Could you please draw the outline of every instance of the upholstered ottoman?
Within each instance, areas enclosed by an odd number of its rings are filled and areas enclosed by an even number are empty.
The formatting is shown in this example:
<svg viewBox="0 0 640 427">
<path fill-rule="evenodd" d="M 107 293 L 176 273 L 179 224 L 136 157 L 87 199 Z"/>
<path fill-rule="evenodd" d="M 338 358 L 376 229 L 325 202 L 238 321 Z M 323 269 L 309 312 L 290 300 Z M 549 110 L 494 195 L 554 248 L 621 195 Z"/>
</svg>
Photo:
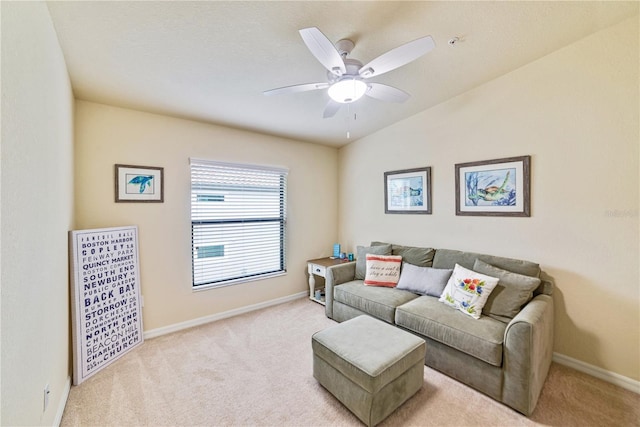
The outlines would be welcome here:
<svg viewBox="0 0 640 427">
<path fill-rule="evenodd" d="M 313 362 L 313 374 L 320 384 L 330 392 L 365 424 L 371 426 L 378 424 L 418 391 L 422 387 L 423 381 L 426 345 L 424 340 L 410 333 L 368 316 L 362 315 L 316 333 L 312 336 Z"/>
</svg>

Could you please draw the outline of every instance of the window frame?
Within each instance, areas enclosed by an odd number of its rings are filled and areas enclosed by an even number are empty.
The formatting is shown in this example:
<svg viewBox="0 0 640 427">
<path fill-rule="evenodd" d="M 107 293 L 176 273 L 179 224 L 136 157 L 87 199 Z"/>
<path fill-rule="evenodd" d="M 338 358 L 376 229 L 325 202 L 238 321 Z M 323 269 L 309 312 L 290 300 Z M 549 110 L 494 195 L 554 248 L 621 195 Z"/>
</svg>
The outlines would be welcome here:
<svg viewBox="0 0 640 427">
<path fill-rule="evenodd" d="M 195 158 L 190 158 L 190 212 L 191 234 L 191 270 L 192 276 L 191 285 L 192 291 L 198 291 L 212 289 L 285 275 L 287 271 L 287 236 L 287 183 L 289 170 L 287 168 L 252 164 L 225 162 Z M 195 240 L 195 227 L 205 225 L 227 225 L 262 224 L 265 223 L 279 223 L 279 268 L 250 274 L 205 282 L 196 283 L 196 259 L 197 252 Z M 279 213 L 278 217 L 248 217 L 224 218 L 194 219 L 194 199 L 199 202 L 225 203 L 226 196 L 219 197 L 203 196 L 203 193 L 197 193 L 208 185 L 200 181 L 194 185 L 194 167 L 203 170 L 207 168 L 207 172 L 212 174 L 233 171 L 239 172 L 237 177 L 245 177 L 254 173 L 267 174 L 272 174 L 274 179 L 279 177 L 278 193 Z M 224 184 L 212 181 L 208 184 L 212 187 L 224 188 Z M 239 190 L 237 185 L 229 185 L 235 191 Z M 218 245 L 219 244 L 211 240 L 210 245 Z M 254 208 L 264 206 L 257 203 Z M 250 193 L 251 186 L 245 187 Z M 272 256 L 276 255 L 275 250 Z"/>
</svg>

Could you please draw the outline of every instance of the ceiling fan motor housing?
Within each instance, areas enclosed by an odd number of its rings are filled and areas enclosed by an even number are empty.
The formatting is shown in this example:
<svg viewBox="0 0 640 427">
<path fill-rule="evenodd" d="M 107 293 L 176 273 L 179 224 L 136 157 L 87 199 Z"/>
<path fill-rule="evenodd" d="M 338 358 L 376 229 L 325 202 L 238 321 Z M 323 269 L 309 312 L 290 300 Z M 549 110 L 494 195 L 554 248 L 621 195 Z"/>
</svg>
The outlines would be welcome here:
<svg viewBox="0 0 640 427">
<path fill-rule="evenodd" d="M 345 76 L 359 77 L 359 71 L 362 66 L 362 62 L 358 61 L 359 60 L 349 58 L 345 58 L 344 61 L 346 72 L 342 75 L 337 75 L 328 70 L 327 76 L 330 83 L 336 82 Z"/>
</svg>

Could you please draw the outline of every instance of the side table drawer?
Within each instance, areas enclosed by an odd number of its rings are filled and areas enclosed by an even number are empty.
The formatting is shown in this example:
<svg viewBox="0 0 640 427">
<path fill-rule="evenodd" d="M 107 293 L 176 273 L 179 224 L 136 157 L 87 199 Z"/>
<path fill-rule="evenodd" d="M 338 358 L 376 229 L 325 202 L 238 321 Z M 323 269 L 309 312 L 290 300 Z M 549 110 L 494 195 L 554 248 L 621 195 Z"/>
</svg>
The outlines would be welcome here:
<svg viewBox="0 0 640 427">
<path fill-rule="evenodd" d="M 321 265 L 315 264 L 310 263 L 308 267 L 309 269 L 309 274 L 314 274 L 318 276 L 325 277 L 326 271 L 326 267 Z"/>
</svg>

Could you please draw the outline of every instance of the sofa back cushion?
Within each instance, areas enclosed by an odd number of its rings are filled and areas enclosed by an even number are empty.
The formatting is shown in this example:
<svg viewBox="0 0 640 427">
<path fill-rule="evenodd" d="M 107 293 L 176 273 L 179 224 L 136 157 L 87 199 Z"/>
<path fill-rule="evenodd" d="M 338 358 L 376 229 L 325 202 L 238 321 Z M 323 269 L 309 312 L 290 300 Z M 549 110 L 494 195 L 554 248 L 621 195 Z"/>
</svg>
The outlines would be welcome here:
<svg viewBox="0 0 640 427">
<path fill-rule="evenodd" d="M 435 249 L 426 247 L 416 247 L 391 244 L 391 254 L 402 256 L 404 262 L 421 267 L 431 267 L 432 265 L 434 256 L 436 252 Z M 387 243 L 373 241 L 375 242 L 371 242 L 371 246 L 390 245 Z"/>
<path fill-rule="evenodd" d="M 539 277 L 540 273 L 540 268 L 539 264 L 527 261 L 476 253 L 445 249 L 437 249 L 433 261 L 433 268 L 445 268 L 452 269 L 458 264 L 468 269 L 473 270 L 476 258 L 494 266 L 512 272 L 533 277 Z"/>
<path fill-rule="evenodd" d="M 391 247 L 390 243 L 385 245 L 382 245 L 366 247 L 362 246 L 357 246 L 357 254 L 355 275 L 355 279 L 360 280 L 364 280 L 366 275 L 366 254 L 387 255 L 391 255 Z"/>
<path fill-rule="evenodd" d="M 533 296 L 533 292 L 537 289 L 541 282 L 539 278 L 515 273 L 490 265 L 479 259 L 476 259 L 473 270 L 486 275 L 498 278 L 499 282 L 495 289 L 491 293 L 487 301 L 482 310 L 484 314 L 506 322 L 510 321 Z"/>
</svg>

